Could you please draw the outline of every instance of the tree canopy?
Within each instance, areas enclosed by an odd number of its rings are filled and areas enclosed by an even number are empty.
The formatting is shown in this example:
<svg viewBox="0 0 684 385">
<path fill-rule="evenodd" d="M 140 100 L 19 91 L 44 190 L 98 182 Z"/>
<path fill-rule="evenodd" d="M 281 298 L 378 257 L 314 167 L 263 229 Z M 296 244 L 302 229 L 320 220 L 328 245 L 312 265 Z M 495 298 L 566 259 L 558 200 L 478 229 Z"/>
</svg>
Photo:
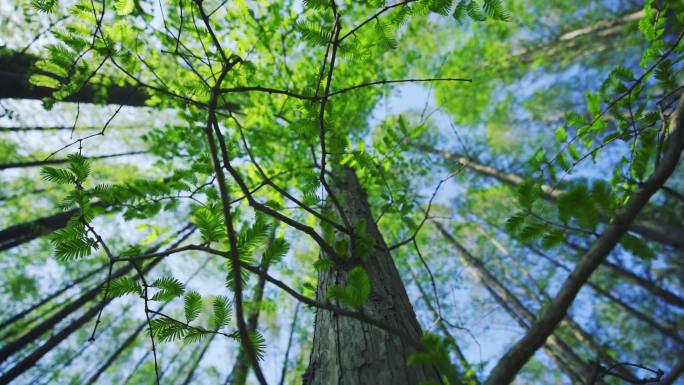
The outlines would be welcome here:
<svg viewBox="0 0 684 385">
<path fill-rule="evenodd" d="M 0 5 L 0 305 L 0 384 L 287 384 L 326 385 L 684 384 L 684 174 L 680 166 L 684 140 L 684 5 L 681 1 L 545 0 L 272 0 L 34 0 Z"/>
</svg>

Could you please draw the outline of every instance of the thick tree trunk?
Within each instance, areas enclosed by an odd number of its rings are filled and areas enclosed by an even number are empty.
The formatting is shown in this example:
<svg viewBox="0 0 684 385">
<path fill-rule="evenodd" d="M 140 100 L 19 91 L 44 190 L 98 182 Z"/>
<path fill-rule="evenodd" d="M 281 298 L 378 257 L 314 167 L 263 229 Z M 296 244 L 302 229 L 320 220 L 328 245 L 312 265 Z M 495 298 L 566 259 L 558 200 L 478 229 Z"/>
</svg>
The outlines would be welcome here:
<svg viewBox="0 0 684 385">
<path fill-rule="evenodd" d="M 313 346 L 308 369 L 302 382 L 306 385 L 359 385 L 376 384 L 413 385 L 430 380 L 440 383 L 439 373 L 433 367 L 422 365 L 408 366 L 407 361 L 410 355 L 416 352 L 416 348 L 405 341 L 380 329 L 351 318 L 339 316 L 329 311 L 320 309 L 316 312 Z M 376 246 L 369 255 L 357 261 L 368 273 L 371 290 L 370 298 L 362 308 L 363 313 L 400 330 L 412 338 L 420 339 L 421 331 L 400 276 L 384 241 L 375 223 L 366 197 L 353 170 L 345 169 L 339 173 L 339 179 L 333 182 L 333 189 L 338 199 L 342 201 L 344 213 L 353 225 L 365 221 L 367 234 L 373 238 Z M 320 271 L 317 294 L 317 301 L 328 301 L 327 290 L 333 285 L 346 285 L 351 266 L 336 264 L 331 268 Z"/>
<path fill-rule="evenodd" d="M 10 169 L 17 168 L 22 168 L 62 164 L 66 163 L 70 160 L 66 159 L 46 159 L 48 160 L 36 161 L 16 162 L 10 163 L 0 164 L 0 170 Z M 92 160 L 120 157 L 144 154 L 148 153 L 145 151 L 130 151 L 130 152 L 92 156 L 86 157 L 87 159 Z"/>
<path fill-rule="evenodd" d="M 669 245 L 678 250 L 684 250 L 684 227 L 679 226 L 647 218 L 639 218 L 630 225 L 629 231 L 638 234 L 646 239 L 663 244 Z M 481 163 L 473 159 L 457 154 L 436 149 L 429 146 L 421 145 L 417 145 L 416 148 L 428 152 L 442 156 L 446 160 L 458 164 L 482 175 L 494 178 L 505 184 L 515 187 L 526 181 L 525 178 L 514 173 L 510 173 Z M 563 191 L 545 184 L 541 186 L 542 193 L 540 197 L 554 204 Z"/>
</svg>

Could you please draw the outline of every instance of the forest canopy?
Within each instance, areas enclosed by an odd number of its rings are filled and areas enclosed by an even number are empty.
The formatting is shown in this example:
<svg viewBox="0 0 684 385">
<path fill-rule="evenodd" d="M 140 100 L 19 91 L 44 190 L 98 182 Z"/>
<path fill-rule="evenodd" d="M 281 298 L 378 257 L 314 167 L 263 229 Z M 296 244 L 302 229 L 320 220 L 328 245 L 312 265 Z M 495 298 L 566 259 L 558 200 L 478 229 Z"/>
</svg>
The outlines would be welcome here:
<svg viewBox="0 0 684 385">
<path fill-rule="evenodd" d="M 272 0 L 34 0 L 0 3 L 0 331 L 0 384 L 449 385 L 563 384 L 581 385 L 684 384 L 684 171 L 680 165 L 684 139 L 684 3 L 678 0 Z"/>
</svg>

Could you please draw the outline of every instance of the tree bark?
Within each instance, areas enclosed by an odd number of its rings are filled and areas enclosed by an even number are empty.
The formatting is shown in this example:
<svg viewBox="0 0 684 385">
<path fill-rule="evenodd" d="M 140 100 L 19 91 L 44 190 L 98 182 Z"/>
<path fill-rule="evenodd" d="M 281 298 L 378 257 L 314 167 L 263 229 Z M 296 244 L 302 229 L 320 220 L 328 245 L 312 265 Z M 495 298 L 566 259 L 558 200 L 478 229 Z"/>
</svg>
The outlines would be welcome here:
<svg viewBox="0 0 684 385">
<path fill-rule="evenodd" d="M 318 309 L 315 319 L 313 347 L 308 368 L 303 379 L 304 385 L 345 385 L 378 384 L 413 385 L 429 380 L 441 383 L 440 376 L 435 368 L 424 365 L 407 366 L 407 361 L 410 355 L 416 352 L 416 348 L 405 341 L 380 329 L 351 318 L 339 316 L 329 311 Z M 336 195 L 343 203 L 344 214 L 353 225 L 365 220 L 367 234 L 374 239 L 376 247 L 365 258 L 352 258 L 351 260 L 364 268 L 368 275 L 371 289 L 370 299 L 361 307 L 364 314 L 386 323 L 417 340 L 421 337 L 421 331 L 398 271 L 374 220 L 365 194 L 353 170 L 346 168 L 338 172 L 339 178 L 334 181 L 331 187 Z M 332 285 L 346 285 L 350 268 L 336 261 L 331 268 L 320 271 L 316 300 L 328 301 L 327 290 Z M 327 257 L 322 251 L 322 257 Z"/>
<path fill-rule="evenodd" d="M 670 246 L 678 250 L 684 251 L 684 227 L 678 226 L 674 224 L 667 224 L 653 219 L 645 218 L 641 218 L 633 221 L 629 227 L 629 231 L 633 232 L 649 240 Z M 507 185 L 515 187 L 525 182 L 525 178 L 514 173 L 510 173 L 481 163 L 473 159 L 457 154 L 441 150 L 425 145 L 415 145 L 420 150 L 439 155 L 448 161 L 454 162 L 475 172 L 485 176 L 494 178 Z M 548 185 L 544 184 L 540 186 L 542 191 L 541 197 L 554 204 L 563 193 L 562 190 L 556 189 Z"/>
<path fill-rule="evenodd" d="M 591 246 L 566 280 L 557 294 L 526 335 L 515 344 L 495 366 L 485 384 L 490 385 L 503 385 L 511 383 L 519 371 L 539 347 L 541 347 L 564 317 L 580 290 L 589 279 L 591 275 L 607 257 L 623 236 L 628 230 L 630 225 L 642 209 L 672 174 L 678 164 L 684 145 L 684 94 L 680 100 L 671 122 L 669 139 L 661 161 L 651 175 L 633 195 L 624 207 L 618 211 L 613 220 L 605 229 L 603 233 Z"/>
</svg>

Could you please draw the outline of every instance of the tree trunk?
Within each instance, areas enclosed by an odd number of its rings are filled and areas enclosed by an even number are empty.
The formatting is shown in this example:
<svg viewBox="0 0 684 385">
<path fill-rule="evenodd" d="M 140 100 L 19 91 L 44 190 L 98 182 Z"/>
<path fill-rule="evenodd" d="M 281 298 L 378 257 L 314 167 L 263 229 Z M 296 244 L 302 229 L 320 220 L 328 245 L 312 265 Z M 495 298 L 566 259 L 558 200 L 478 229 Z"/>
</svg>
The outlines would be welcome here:
<svg viewBox="0 0 684 385">
<path fill-rule="evenodd" d="M 254 307 L 247 320 L 247 327 L 250 332 L 257 330 L 261 303 L 263 297 L 266 280 L 265 274 L 259 276 L 257 282 L 254 287 Z M 235 363 L 231 372 L 231 385 L 245 385 L 249 368 L 249 359 L 245 350 L 241 344 Z M 270 267 L 266 260 L 263 260 L 260 268 L 266 273 Z M 275 227 L 271 233 L 267 246 L 269 248 L 275 237 Z"/>
<path fill-rule="evenodd" d="M 70 210 L 39 218 L 35 220 L 11 226 L 0 231 L 0 252 L 30 241 L 43 235 L 65 227 L 68 221 L 73 215 L 79 211 L 78 209 L 72 209 Z"/>
<path fill-rule="evenodd" d="M 563 319 L 581 289 L 587 282 L 593 273 L 605 260 L 621 239 L 628 232 L 629 227 L 651 198 L 670 177 L 679 163 L 684 145 L 684 96 L 682 96 L 670 122 L 670 135 L 661 160 L 647 180 L 633 193 L 626 204 L 616 213 L 599 238 L 595 240 L 563 283 L 558 292 L 524 337 L 517 341 L 499 361 L 495 366 L 485 384 L 490 385 L 505 385 L 511 383 L 517 374 L 534 353 L 542 346 Z"/>
<path fill-rule="evenodd" d="M 190 385 L 192 381 L 194 374 L 199 366 L 203 358 L 208 350 L 211 343 L 216 335 L 217 334 L 212 334 L 212 336 L 210 337 L 194 362 L 181 385 Z"/>
<path fill-rule="evenodd" d="M 102 287 L 106 282 L 88 291 L 53 315 L 36 326 L 32 328 L 25 334 L 4 346 L 0 350 L 0 364 L 6 360 L 11 356 L 17 353 L 30 343 L 36 340 L 41 336 L 54 328 L 58 323 L 90 301 L 94 299 L 100 291 Z M 110 279 L 115 279 L 123 276 L 129 273 L 134 267 L 130 263 L 125 266 L 113 272 Z M 189 231 L 168 247 L 172 248 L 183 242 L 194 231 Z M 158 264 L 163 258 L 158 258 L 148 264 L 143 271 L 148 271 Z M 50 349 L 44 351 L 41 349 L 50 344 L 47 343 L 37 350 L 43 352 L 37 356 L 33 364 Z M 79 317 L 82 325 L 91 318 Z M 146 253 L 154 252 L 158 247 L 153 247 L 146 251 Z M 34 355 L 33 354 L 21 361 L 22 363 Z M 98 309 L 102 306 L 98 304 L 92 307 Z M 65 330 L 73 326 L 74 321 Z M 62 339 L 54 341 L 55 345 Z M 77 327 L 70 331 L 69 334 L 77 329 Z M 53 341 L 54 336 L 48 340 Z M 68 333 L 61 338 L 66 338 Z M 22 371 L 27 369 L 25 366 Z"/>
<path fill-rule="evenodd" d="M 37 87 L 30 85 L 28 81 L 34 65 L 38 58 L 28 54 L 24 54 L 3 50 L 0 54 L 0 84 L 4 84 L 0 89 L 0 99 L 10 98 L 23 99 L 34 99 L 38 100 L 52 96 L 53 90 L 45 87 Z M 112 85 L 105 86 L 91 85 L 85 85 L 76 93 L 68 97 L 63 101 L 85 103 L 102 103 L 135 106 L 144 106 L 149 96 L 138 87 L 128 85 L 124 86 Z M 103 90 L 107 95 L 107 100 L 102 100 L 99 96 Z"/>
<path fill-rule="evenodd" d="M 676 249 L 684 251 L 684 228 L 673 224 L 668 224 L 653 219 L 645 218 L 641 218 L 636 220 L 630 225 L 629 230 L 649 240 L 671 246 Z M 505 184 L 515 187 L 526 181 L 525 178 L 514 173 L 509 173 L 487 165 L 480 163 L 473 159 L 449 152 L 440 150 L 424 145 L 416 145 L 417 149 L 442 156 L 446 161 L 451 161 L 478 173 L 482 175 L 494 178 Z M 542 192 L 541 197 L 554 204 L 563 192 L 548 185 L 544 184 L 541 187 Z"/>
<path fill-rule="evenodd" d="M 83 275 L 62 288 L 52 293 L 41 300 L 37 303 L 26 309 L 12 316 L 4 321 L 0 325 L 0 330 L 1 330 L 11 325 L 18 320 L 57 297 L 68 290 L 86 280 L 96 274 L 105 270 L 107 267 L 106 265 L 96 269 L 95 269 Z"/>
<path fill-rule="evenodd" d="M 684 308 L 684 298 L 673 292 L 667 289 L 662 287 L 655 282 L 649 279 L 647 279 L 631 271 L 616 263 L 606 260 L 603 265 L 609 269 L 612 273 L 624 278 L 635 283 L 652 294 L 658 297 L 665 302 L 671 305 Z M 563 242 L 570 247 L 583 253 L 588 251 L 577 244 L 567 241 Z"/>
<path fill-rule="evenodd" d="M 303 378 L 304 385 L 358 385 L 376 384 L 413 385 L 430 380 L 441 383 L 437 370 L 427 365 L 408 366 L 407 361 L 410 355 L 416 352 L 416 348 L 405 341 L 380 329 L 351 318 L 339 316 L 329 311 L 318 309 L 315 318 L 313 346 L 308 369 Z M 373 238 L 376 246 L 369 255 L 359 260 L 353 258 L 368 274 L 371 290 L 370 299 L 361 307 L 364 314 L 390 325 L 417 340 L 422 334 L 400 276 L 374 220 L 366 197 L 353 170 L 346 168 L 339 172 L 339 179 L 334 181 L 332 187 L 336 195 L 343 203 L 344 214 L 353 225 L 365 221 L 367 234 Z M 336 262 L 331 268 L 320 270 L 316 299 L 324 302 L 328 300 L 327 291 L 331 285 L 347 285 L 349 267 Z"/>
<path fill-rule="evenodd" d="M 17 168 L 22 168 L 51 165 L 67 163 L 70 160 L 66 159 L 46 159 L 48 160 L 36 161 L 16 162 L 10 163 L 0 164 L 0 170 L 10 169 Z M 130 152 L 120 153 L 103 155 L 93 156 L 85 157 L 90 160 L 103 159 L 135 155 L 146 154 L 146 151 L 132 151 Z"/>
<path fill-rule="evenodd" d="M 524 330 L 528 330 L 532 324 L 536 321 L 536 316 L 506 287 L 495 277 L 492 275 L 482 262 L 473 256 L 439 223 L 435 222 L 437 228 L 443 236 L 456 250 L 456 255 L 474 276 L 477 280 L 481 282 L 497 301 L 518 323 Z M 552 358 L 556 357 L 555 362 L 567 360 L 574 369 L 572 372 L 567 372 L 568 376 L 582 383 L 581 378 L 574 370 L 578 370 L 582 373 L 589 373 L 591 367 L 586 363 L 559 337 L 555 335 L 551 335 L 547 341 L 544 348 Z"/>
<path fill-rule="evenodd" d="M 663 325 L 641 311 L 633 307 L 606 290 L 602 288 L 597 284 L 589 280 L 586 284 L 598 294 L 604 297 L 623 309 L 624 311 L 658 331 L 664 336 L 681 345 L 684 346 L 684 338 L 678 334 L 678 331 L 674 328 Z M 543 258 L 547 260 L 556 266 L 569 273 L 571 272 L 571 269 L 550 257 L 546 254 L 532 248 L 530 249 Z"/>
</svg>

